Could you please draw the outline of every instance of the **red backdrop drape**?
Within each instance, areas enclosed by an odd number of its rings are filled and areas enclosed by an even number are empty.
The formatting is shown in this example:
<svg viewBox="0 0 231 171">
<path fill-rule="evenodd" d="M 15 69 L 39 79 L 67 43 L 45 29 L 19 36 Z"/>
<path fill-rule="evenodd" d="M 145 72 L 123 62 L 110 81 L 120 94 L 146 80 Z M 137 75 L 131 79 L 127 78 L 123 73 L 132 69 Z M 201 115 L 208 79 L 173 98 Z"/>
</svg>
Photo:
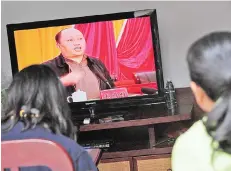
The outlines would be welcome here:
<svg viewBox="0 0 231 171">
<path fill-rule="evenodd" d="M 136 72 L 151 71 L 155 71 L 154 58 L 154 54 L 152 46 L 152 41 L 150 25 L 150 17 L 144 17 L 142 18 L 138 18 L 128 19 L 125 26 L 117 47 L 114 34 L 114 30 L 112 21 L 100 22 L 91 23 L 83 24 L 79 24 L 75 25 L 75 28 L 81 31 L 86 39 L 87 45 L 86 54 L 93 57 L 99 58 L 105 65 L 110 72 L 111 76 L 116 76 L 120 80 L 129 80 L 133 79 L 133 73 Z"/>
</svg>

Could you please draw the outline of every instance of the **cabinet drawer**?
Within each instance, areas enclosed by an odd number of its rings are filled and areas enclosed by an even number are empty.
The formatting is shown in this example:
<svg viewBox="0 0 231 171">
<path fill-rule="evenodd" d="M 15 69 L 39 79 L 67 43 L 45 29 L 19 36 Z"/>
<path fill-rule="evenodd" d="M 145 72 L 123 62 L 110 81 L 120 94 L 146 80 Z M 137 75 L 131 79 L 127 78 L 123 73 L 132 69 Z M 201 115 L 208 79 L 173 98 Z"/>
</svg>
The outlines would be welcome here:
<svg viewBox="0 0 231 171">
<path fill-rule="evenodd" d="M 100 161 L 100 164 L 99 162 L 98 167 L 99 171 L 132 171 L 131 169 L 132 163 L 132 159 L 112 159 L 110 160 L 106 160 Z"/>
<path fill-rule="evenodd" d="M 150 156 L 140 157 L 134 158 L 134 167 L 135 167 L 137 171 L 171 171 L 171 159 L 169 155 L 163 156 Z"/>
</svg>

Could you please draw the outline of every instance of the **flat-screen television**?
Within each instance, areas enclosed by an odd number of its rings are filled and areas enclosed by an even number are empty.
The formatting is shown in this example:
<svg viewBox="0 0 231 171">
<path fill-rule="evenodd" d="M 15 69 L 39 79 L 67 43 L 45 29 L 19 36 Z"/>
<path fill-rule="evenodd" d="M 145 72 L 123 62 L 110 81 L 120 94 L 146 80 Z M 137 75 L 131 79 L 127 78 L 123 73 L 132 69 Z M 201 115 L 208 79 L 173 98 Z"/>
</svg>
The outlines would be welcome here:
<svg viewBox="0 0 231 171">
<path fill-rule="evenodd" d="M 143 10 L 82 17 L 51 20 L 12 24 L 7 24 L 7 30 L 13 75 L 22 69 L 33 64 L 44 64 L 49 66 L 55 71 L 66 88 L 70 97 L 76 91 L 78 97 L 83 96 L 82 100 L 74 100 L 74 98 L 67 98 L 74 114 L 78 113 L 79 115 L 94 112 L 107 111 L 111 110 L 113 111 L 134 106 L 145 105 L 156 103 L 163 102 L 164 90 L 164 86 L 159 39 L 157 16 L 155 8 L 150 10 Z M 120 91 L 120 96 L 113 96 L 112 94 Z M 105 94 L 112 97 L 103 97 Z"/>
</svg>

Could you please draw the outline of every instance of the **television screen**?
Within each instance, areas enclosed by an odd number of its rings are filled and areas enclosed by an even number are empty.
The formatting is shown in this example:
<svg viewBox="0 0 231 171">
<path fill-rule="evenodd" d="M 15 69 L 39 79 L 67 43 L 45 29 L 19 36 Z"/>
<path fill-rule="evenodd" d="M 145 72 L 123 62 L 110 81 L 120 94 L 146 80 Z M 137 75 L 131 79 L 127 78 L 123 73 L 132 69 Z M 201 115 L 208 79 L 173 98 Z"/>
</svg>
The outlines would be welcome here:
<svg viewBox="0 0 231 171">
<path fill-rule="evenodd" d="M 45 21 L 16 24 L 11 24 L 7 26 L 13 74 L 32 64 L 44 64 L 52 68 L 56 73 L 67 90 L 69 98 L 67 97 L 68 102 L 91 101 L 97 100 L 119 98 L 140 97 L 163 92 L 163 79 L 160 52 L 156 14 L 156 10 L 129 12 L 76 18 Z"/>
</svg>

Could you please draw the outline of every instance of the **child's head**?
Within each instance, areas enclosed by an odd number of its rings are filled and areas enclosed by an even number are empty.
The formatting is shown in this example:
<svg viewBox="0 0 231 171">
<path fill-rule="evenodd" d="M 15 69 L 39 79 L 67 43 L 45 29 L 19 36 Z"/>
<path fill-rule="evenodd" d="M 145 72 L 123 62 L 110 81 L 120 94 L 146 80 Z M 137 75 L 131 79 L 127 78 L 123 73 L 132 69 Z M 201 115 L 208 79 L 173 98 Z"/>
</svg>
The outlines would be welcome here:
<svg viewBox="0 0 231 171">
<path fill-rule="evenodd" d="M 197 101 L 201 108 L 207 112 L 211 109 L 206 105 L 208 104 L 207 100 L 211 100 L 211 102 L 215 102 L 219 97 L 231 90 L 231 32 L 216 32 L 207 35 L 196 41 L 190 48 L 187 57 L 188 64 L 191 78 L 192 82 L 191 83 L 191 87 L 195 95 Z"/>
<path fill-rule="evenodd" d="M 208 120 L 206 124 L 207 129 L 214 139 L 220 142 L 231 143 L 231 89 L 231 32 L 214 32 L 203 37 L 196 41 L 190 48 L 187 56 L 187 60 L 190 74 L 191 78 L 191 87 L 198 105 L 206 112 L 208 112 Z M 231 146 L 231 144 L 229 144 L 229 149 Z"/>
<path fill-rule="evenodd" d="M 16 123 L 20 120 L 25 123 L 25 129 L 28 129 L 39 124 L 49 128 L 52 132 L 56 133 L 60 133 L 68 136 L 73 137 L 72 132 L 72 126 L 70 115 L 70 110 L 68 104 L 66 100 L 66 93 L 65 89 L 55 73 L 47 66 L 43 65 L 33 65 L 25 68 L 15 75 L 13 80 L 8 90 L 6 106 L 5 107 L 3 120 L 9 124 L 9 129 L 13 127 L 15 123 Z"/>
</svg>

